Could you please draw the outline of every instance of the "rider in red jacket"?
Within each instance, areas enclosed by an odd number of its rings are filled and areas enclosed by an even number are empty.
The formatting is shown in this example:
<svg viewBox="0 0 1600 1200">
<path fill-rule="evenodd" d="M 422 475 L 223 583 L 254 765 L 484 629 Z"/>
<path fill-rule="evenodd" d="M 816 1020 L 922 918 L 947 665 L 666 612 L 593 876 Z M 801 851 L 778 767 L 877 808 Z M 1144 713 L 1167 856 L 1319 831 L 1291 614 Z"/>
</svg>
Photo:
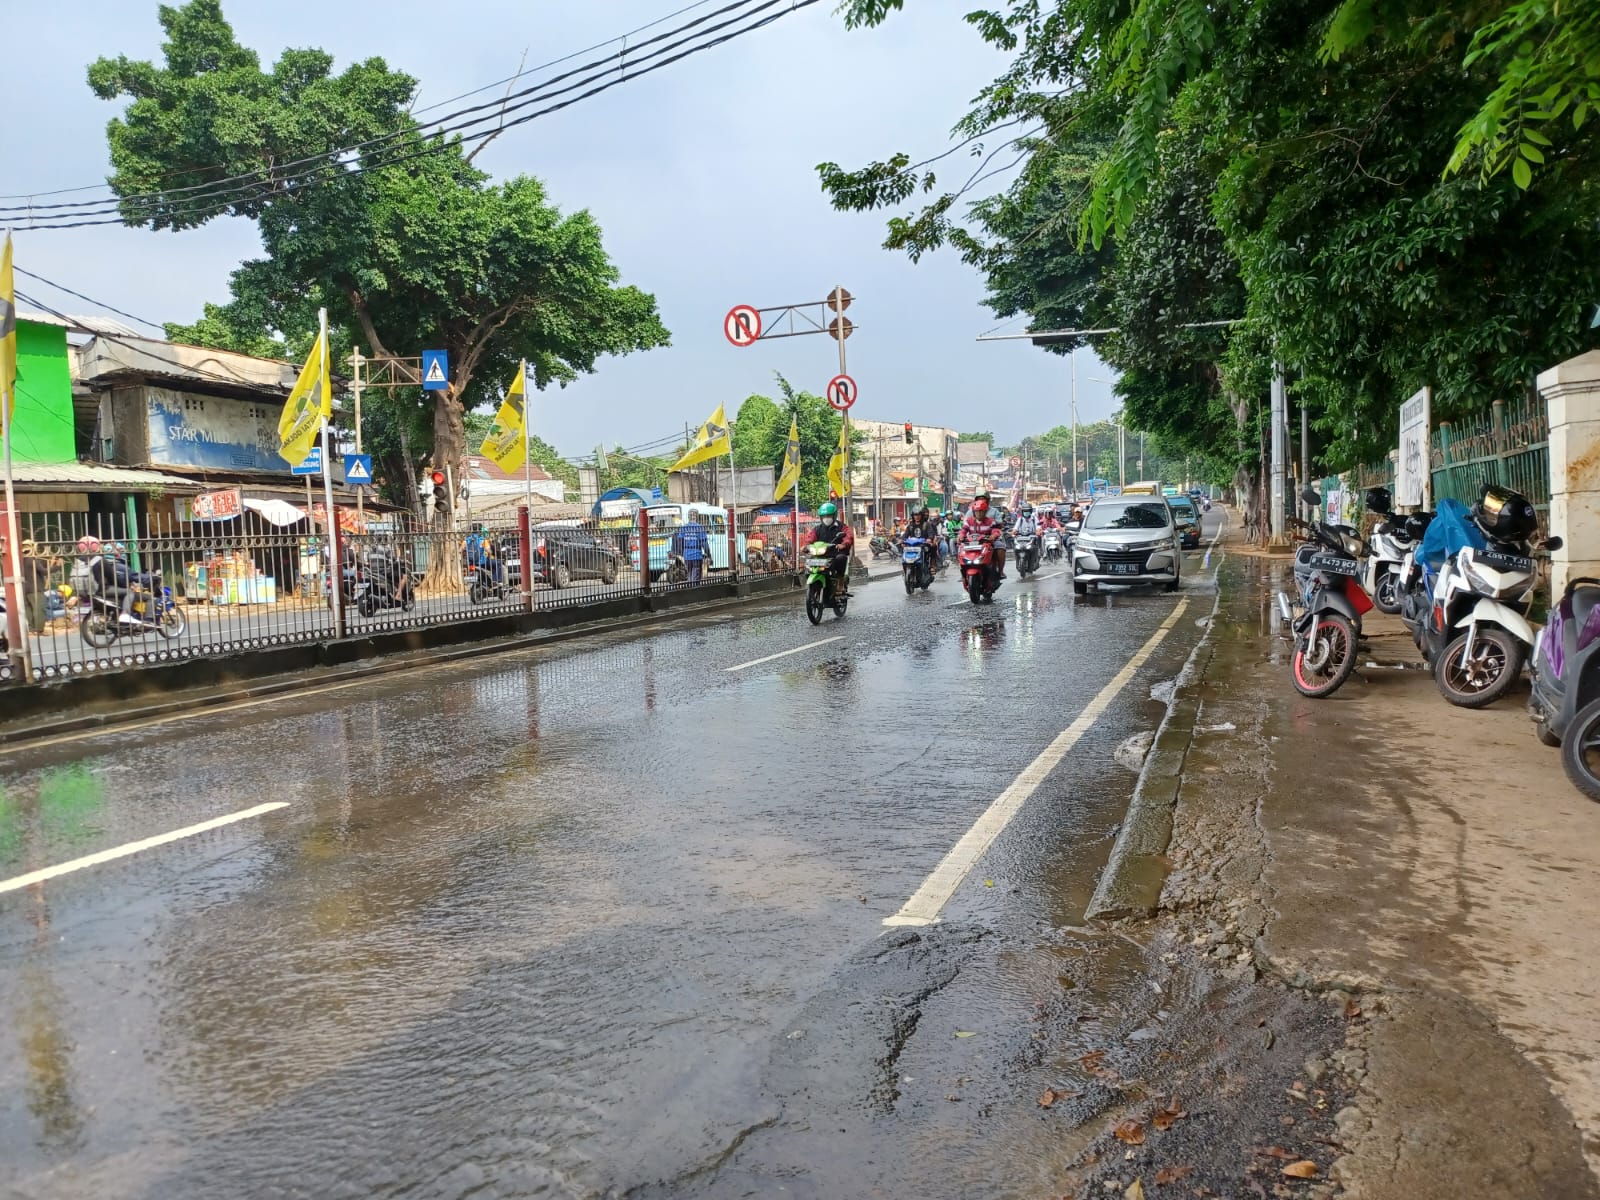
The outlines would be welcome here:
<svg viewBox="0 0 1600 1200">
<path fill-rule="evenodd" d="M 963 544 L 988 540 L 994 543 L 994 562 L 997 578 L 1005 578 L 1005 551 L 1000 539 L 1003 528 L 990 512 L 990 501 L 987 492 L 980 492 L 971 505 L 961 531 L 960 540 Z"/>
</svg>

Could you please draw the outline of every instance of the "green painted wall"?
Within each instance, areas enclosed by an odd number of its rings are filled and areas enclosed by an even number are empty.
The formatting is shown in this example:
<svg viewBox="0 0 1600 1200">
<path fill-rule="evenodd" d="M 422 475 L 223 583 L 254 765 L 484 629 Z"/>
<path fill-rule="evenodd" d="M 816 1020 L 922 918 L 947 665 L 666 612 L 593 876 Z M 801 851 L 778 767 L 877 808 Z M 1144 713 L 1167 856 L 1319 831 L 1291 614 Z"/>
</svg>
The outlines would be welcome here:
<svg viewBox="0 0 1600 1200">
<path fill-rule="evenodd" d="M 17 321 L 17 348 L 18 364 L 17 397 L 12 428 L 12 453 L 14 461 L 42 463 L 68 463 L 76 460 L 70 371 L 65 328 L 22 320 Z"/>
</svg>

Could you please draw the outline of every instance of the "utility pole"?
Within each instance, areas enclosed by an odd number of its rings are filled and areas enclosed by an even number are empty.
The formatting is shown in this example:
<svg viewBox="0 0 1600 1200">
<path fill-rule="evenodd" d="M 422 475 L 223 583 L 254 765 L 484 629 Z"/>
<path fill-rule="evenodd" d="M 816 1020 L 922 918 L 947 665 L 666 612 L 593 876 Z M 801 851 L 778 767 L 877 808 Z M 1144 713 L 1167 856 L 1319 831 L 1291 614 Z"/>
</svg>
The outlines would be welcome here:
<svg viewBox="0 0 1600 1200">
<path fill-rule="evenodd" d="M 1075 361 L 1076 347 L 1068 354 L 1071 365 L 1071 388 L 1070 415 L 1072 431 L 1072 500 L 1076 500 L 1079 494 L 1078 461 L 1079 452 L 1078 441 L 1076 395 L 1076 374 Z"/>
<path fill-rule="evenodd" d="M 1286 423 L 1286 383 L 1282 364 L 1274 361 L 1270 397 L 1271 458 L 1269 500 L 1270 505 L 1269 524 L 1271 544 L 1282 544 L 1285 538 L 1285 486 L 1287 430 Z"/>
<path fill-rule="evenodd" d="M 1303 394 L 1302 393 L 1300 406 L 1301 426 L 1301 485 L 1302 489 L 1309 484 L 1309 427 L 1308 414 Z M 1315 514 L 1307 513 L 1303 519 L 1311 519 Z"/>
</svg>

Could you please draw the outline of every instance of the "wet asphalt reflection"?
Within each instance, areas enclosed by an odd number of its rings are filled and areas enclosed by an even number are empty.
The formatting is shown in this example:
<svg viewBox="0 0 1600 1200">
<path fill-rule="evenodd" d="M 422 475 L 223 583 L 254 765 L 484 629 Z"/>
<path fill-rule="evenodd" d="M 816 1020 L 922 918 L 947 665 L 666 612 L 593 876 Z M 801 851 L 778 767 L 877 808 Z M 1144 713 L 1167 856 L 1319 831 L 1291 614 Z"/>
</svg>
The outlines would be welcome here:
<svg viewBox="0 0 1600 1200">
<path fill-rule="evenodd" d="M 808 626 L 796 595 L 740 611 L 375 680 L 370 686 L 15 753 L 0 762 L 0 880 L 275 799 L 279 810 L 0 896 L 0 1004 L 11 1018 L 0 1042 L 0 1194 L 33 1197 L 421 1197 L 603 1195 L 635 1189 L 757 1195 L 813 1160 L 818 1175 L 792 1194 L 841 1194 L 841 1178 L 923 1179 L 926 1195 L 970 1195 L 975 1152 L 994 1156 L 982 1178 L 1007 1179 L 1014 1146 L 973 1140 L 968 1113 L 918 1100 L 882 1064 L 947 1053 L 949 1030 L 854 1020 L 892 975 L 930 1006 L 960 994 L 966 1022 L 1028 1002 L 1054 967 L 1018 946 L 1078 921 L 1135 777 L 1112 758 L 1120 742 L 1160 719 L 1150 689 L 1178 673 L 1200 630 L 1186 618 L 988 851 L 932 933 L 903 944 L 881 926 L 992 801 L 1171 614 L 1180 597 L 1128 592 L 1076 600 L 1063 576 L 1005 585 L 990 608 L 960 604 L 952 579 L 909 598 L 892 579 L 858 587 L 848 617 Z M 1189 618 L 1210 612 L 1209 583 L 1190 554 Z M 813 1121 L 850 1112 L 823 1163 Z M 1101 952 L 1055 943 L 1047 960 Z M 734 673 L 727 668 L 804 646 L 808 648 Z"/>
</svg>

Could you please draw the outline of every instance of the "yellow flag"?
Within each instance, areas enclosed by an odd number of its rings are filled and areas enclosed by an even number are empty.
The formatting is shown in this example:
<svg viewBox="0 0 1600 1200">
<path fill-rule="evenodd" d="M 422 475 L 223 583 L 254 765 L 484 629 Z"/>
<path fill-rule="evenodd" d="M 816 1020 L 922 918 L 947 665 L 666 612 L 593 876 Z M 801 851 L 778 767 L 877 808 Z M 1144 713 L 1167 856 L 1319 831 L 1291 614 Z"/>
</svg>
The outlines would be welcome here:
<svg viewBox="0 0 1600 1200">
<path fill-rule="evenodd" d="M 9 422 L 14 414 L 17 365 L 16 310 L 14 288 L 13 255 L 12 240 L 8 233 L 0 256 L 0 391 L 4 396 L 6 407 L 5 418 Z"/>
<path fill-rule="evenodd" d="M 279 421 L 280 455 L 290 463 L 298 466 L 308 457 L 325 420 L 331 416 L 331 380 L 328 365 L 329 354 L 325 331 L 320 333 L 286 402 Z"/>
<path fill-rule="evenodd" d="M 774 502 L 781 501 L 784 497 L 797 483 L 801 474 L 801 462 L 797 423 L 797 419 L 792 418 L 791 427 L 786 446 L 783 462 L 774 488 Z"/>
<path fill-rule="evenodd" d="M 848 424 L 842 421 L 838 448 L 830 460 L 827 473 L 828 482 L 833 494 L 842 498 L 847 492 L 846 479 L 849 469 L 849 447 Z"/>
<path fill-rule="evenodd" d="M 668 471 L 681 471 L 700 463 L 731 453 L 731 443 L 724 407 L 720 404 L 708 421 L 697 432 L 694 444 Z"/>
<path fill-rule="evenodd" d="M 521 365 L 495 417 L 494 424 L 482 443 L 479 453 L 495 462 L 500 469 L 509 474 L 520 470 L 526 462 L 527 446 L 525 365 Z"/>
</svg>

